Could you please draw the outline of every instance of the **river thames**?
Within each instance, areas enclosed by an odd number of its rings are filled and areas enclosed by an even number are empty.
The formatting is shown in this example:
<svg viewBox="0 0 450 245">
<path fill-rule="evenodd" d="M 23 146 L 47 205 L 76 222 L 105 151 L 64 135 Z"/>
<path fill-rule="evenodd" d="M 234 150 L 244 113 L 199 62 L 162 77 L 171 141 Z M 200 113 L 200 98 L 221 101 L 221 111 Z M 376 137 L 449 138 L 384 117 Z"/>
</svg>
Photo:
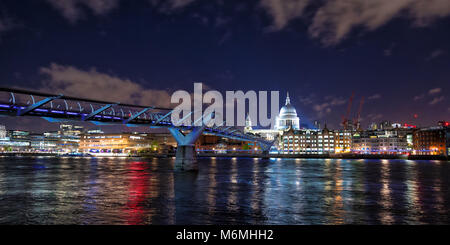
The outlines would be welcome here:
<svg viewBox="0 0 450 245">
<path fill-rule="evenodd" d="M 245 224 L 268 225 L 313 224 L 450 224 L 450 162 L 439 161 L 306 159 L 200 158 L 198 173 L 173 172 L 174 159 L 108 158 L 61 158 L 47 157 L 25 158 L 4 158 L 0 159 L 0 224 L 180 224 Z"/>
</svg>

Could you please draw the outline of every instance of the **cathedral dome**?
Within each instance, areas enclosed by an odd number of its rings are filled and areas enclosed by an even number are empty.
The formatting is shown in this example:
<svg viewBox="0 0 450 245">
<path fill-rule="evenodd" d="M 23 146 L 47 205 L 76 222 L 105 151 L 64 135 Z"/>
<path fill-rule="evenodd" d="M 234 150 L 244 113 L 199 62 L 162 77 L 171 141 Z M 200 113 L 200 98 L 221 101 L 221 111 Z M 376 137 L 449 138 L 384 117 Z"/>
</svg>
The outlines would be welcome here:
<svg viewBox="0 0 450 245">
<path fill-rule="evenodd" d="M 285 106 L 282 107 L 280 111 L 279 118 L 282 119 L 294 119 L 297 117 L 297 113 L 295 108 L 290 104 L 290 102 L 289 93 L 286 98 L 286 102 Z"/>
<path fill-rule="evenodd" d="M 289 94 L 287 94 L 285 106 L 282 107 L 278 116 L 276 120 L 275 127 L 275 129 L 280 130 L 286 130 L 290 128 L 297 129 L 301 128 L 300 127 L 300 120 L 298 116 L 297 115 L 296 109 L 291 105 L 290 101 Z"/>
</svg>

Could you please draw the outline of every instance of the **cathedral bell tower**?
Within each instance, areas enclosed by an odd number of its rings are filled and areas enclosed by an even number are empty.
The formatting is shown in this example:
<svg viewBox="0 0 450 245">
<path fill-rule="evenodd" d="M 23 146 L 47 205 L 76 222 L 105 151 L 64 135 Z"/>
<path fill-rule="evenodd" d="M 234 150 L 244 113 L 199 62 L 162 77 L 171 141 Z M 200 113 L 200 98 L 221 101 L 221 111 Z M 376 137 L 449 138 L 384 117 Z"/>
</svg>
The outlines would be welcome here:
<svg viewBox="0 0 450 245">
<path fill-rule="evenodd" d="M 247 115 L 245 123 L 244 133 L 248 133 L 252 131 L 253 130 L 252 128 L 252 124 L 251 119 L 248 113 L 247 114 Z"/>
</svg>

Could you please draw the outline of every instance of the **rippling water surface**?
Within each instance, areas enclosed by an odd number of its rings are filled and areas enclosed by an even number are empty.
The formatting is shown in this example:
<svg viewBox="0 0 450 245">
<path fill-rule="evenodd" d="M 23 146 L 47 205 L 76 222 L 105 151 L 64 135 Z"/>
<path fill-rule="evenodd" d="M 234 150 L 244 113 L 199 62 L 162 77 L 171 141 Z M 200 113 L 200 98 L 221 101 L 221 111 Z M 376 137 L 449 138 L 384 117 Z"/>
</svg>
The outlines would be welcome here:
<svg viewBox="0 0 450 245">
<path fill-rule="evenodd" d="M 172 170 L 175 159 L 84 158 L 0 158 L 0 224 L 450 224 L 450 162 L 427 161 L 386 160 L 261 159 L 241 158 L 199 158 L 199 173 L 176 172 Z"/>
</svg>

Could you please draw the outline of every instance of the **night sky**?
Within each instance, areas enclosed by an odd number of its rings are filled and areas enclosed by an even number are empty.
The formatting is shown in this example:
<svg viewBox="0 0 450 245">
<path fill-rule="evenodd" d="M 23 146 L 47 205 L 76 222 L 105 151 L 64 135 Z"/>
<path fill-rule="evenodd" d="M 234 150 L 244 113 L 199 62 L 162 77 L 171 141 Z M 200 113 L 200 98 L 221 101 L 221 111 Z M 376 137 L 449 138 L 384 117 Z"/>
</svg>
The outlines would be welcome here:
<svg viewBox="0 0 450 245">
<path fill-rule="evenodd" d="M 175 90 L 182 89 L 192 91 L 194 82 L 202 82 L 210 89 L 222 90 L 279 90 L 282 105 L 288 90 L 302 123 L 315 120 L 325 122 L 332 128 L 337 128 L 353 91 L 355 95 L 351 116 L 355 115 L 361 96 L 366 98 L 362 113 L 363 125 L 384 120 L 428 126 L 435 125 L 440 120 L 450 120 L 450 107 L 448 95 L 450 88 L 450 4 L 448 0 L 333 0 L 260 0 L 256 1 L 182 0 L 157 1 L 153 0 L 0 0 L 0 87 L 17 87 L 91 98 L 151 105 L 171 106 L 169 97 Z M 45 130 L 57 127 L 39 119 L 13 119 L 1 118 L 0 123 L 15 129 Z"/>
</svg>

